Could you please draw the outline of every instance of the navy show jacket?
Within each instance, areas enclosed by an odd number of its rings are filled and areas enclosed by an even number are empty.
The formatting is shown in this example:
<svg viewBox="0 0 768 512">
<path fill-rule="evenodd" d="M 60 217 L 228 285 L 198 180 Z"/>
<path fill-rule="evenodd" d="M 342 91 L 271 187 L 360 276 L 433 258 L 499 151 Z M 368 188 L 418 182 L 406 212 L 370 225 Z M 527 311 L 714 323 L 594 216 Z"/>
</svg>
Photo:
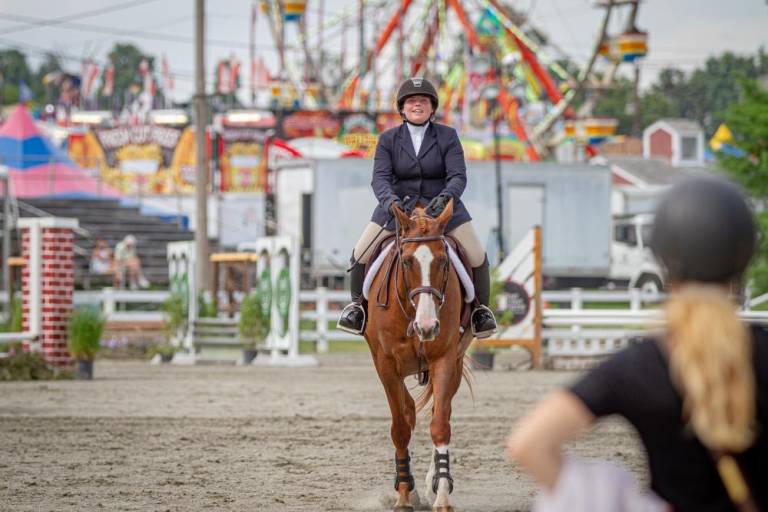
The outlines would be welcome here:
<svg viewBox="0 0 768 512">
<path fill-rule="evenodd" d="M 456 131 L 451 127 L 430 122 L 424 135 L 418 157 L 415 153 L 409 130 L 405 123 L 398 127 L 391 128 L 381 134 L 375 152 L 373 174 L 371 185 L 379 204 L 374 211 L 371 220 L 380 225 L 387 223 L 387 229 L 394 230 L 394 220 L 388 209 L 394 201 L 409 196 L 409 200 L 404 205 L 409 211 L 417 204 L 425 207 L 431 199 L 444 192 L 449 194 L 454 200 L 454 213 L 446 228 L 447 233 L 472 219 L 460 198 L 466 186 L 466 167 L 463 150 Z"/>
</svg>

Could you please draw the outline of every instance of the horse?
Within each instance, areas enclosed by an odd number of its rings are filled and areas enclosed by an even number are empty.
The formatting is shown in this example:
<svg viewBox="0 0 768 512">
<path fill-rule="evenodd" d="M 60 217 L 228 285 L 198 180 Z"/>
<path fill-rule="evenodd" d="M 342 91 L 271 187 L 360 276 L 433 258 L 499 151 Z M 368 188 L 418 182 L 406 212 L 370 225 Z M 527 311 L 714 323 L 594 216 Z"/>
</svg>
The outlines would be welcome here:
<svg viewBox="0 0 768 512">
<path fill-rule="evenodd" d="M 430 431 L 433 447 L 433 455 L 426 479 L 426 496 L 434 496 L 433 511 L 452 512 L 449 496 L 454 487 L 449 467 L 449 457 L 451 402 L 464 376 L 470 382 L 464 360 L 465 353 L 472 340 L 471 328 L 461 334 L 462 291 L 457 273 L 450 261 L 444 230 L 453 213 L 452 199 L 443 212 L 435 218 L 428 216 L 424 209 L 416 207 L 411 217 L 395 206 L 396 231 L 394 245 L 386 255 L 387 259 L 373 280 L 369 290 L 379 290 L 379 299 L 369 301 L 367 308 L 367 323 L 364 334 L 379 378 L 384 388 L 392 416 L 391 436 L 395 449 L 395 488 L 397 495 L 394 512 L 414 511 L 410 493 L 416 488 L 410 468 L 409 442 L 416 423 L 416 413 L 432 401 Z M 404 382 L 405 377 L 418 373 L 420 382 L 425 388 L 415 402 Z"/>
</svg>

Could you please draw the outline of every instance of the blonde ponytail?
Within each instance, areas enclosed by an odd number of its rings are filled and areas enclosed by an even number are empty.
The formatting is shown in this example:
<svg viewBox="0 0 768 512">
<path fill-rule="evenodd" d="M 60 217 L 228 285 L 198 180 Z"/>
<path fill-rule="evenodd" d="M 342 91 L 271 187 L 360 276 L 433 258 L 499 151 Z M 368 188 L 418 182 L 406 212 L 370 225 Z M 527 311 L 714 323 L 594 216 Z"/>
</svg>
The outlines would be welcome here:
<svg viewBox="0 0 768 512">
<path fill-rule="evenodd" d="M 740 452 L 752 445 L 754 439 L 755 387 L 750 333 L 735 313 L 735 307 L 721 286 L 697 284 L 684 286 L 671 294 L 666 305 L 671 374 L 683 397 L 685 414 L 700 441 L 713 451 Z"/>
</svg>

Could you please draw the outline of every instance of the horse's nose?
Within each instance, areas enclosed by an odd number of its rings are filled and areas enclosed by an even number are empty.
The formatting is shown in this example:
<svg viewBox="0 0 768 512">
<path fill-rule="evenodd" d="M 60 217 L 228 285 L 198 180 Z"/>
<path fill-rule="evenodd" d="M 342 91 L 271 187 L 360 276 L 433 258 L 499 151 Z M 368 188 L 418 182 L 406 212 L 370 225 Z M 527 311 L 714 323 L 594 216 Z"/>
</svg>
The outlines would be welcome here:
<svg viewBox="0 0 768 512">
<path fill-rule="evenodd" d="M 434 320 L 434 322 L 428 322 L 423 325 L 418 323 L 419 322 L 414 322 L 414 327 L 419 338 L 424 341 L 430 341 L 434 340 L 438 336 L 440 324 L 439 320 Z"/>
</svg>

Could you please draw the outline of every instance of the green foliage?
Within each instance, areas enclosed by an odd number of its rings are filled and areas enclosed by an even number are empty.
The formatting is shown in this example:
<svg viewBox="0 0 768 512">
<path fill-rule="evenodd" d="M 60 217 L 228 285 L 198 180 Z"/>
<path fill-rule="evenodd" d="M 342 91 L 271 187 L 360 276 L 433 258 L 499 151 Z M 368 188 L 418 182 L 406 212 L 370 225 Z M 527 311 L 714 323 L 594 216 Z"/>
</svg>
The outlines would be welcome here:
<svg viewBox="0 0 768 512">
<path fill-rule="evenodd" d="M 768 92 L 753 81 L 742 81 L 742 100 L 731 106 L 726 115 L 726 123 L 733 134 L 734 140 L 730 143 L 743 151 L 748 156 L 738 157 L 718 153 L 719 163 L 726 172 L 744 186 L 747 191 L 764 210 L 757 215 L 762 235 L 761 241 L 749 273 L 756 294 L 768 292 L 768 211 L 766 201 L 768 197 Z"/>
<path fill-rule="evenodd" d="M 9 332 L 22 332 L 23 328 L 23 320 L 22 301 L 20 297 L 14 297 L 12 302 L 11 319 L 9 326 Z"/>
<path fill-rule="evenodd" d="M 513 318 L 513 312 L 508 310 L 502 311 L 497 311 L 498 295 L 504 292 L 504 283 L 498 279 L 495 270 L 494 270 L 491 276 L 491 286 L 489 300 L 489 307 L 494 311 L 498 326 L 503 327 L 511 325 Z"/>
<path fill-rule="evenodd" d="M 101 337 L 105 324 L 105 320 L 101 313 L 96 309 L 92 307 L 83 307 L 74 310 L 69 320 L 68 327 L 68 346 L 70 354 L 76 359 L 81 360 L 92 360 L 99 349 Z"/>
<path fill-rule="evenodd" d="M 173 355 L 176 351 L 176 347 L 168 343 L 159 344 L 153 345 L 148 348 L 146 352 L 147 357 L 151 359 L 157 354 L 159 354 L 162 356 L 169 356 Z"/>
<path fill-rule="evenodd" d="M 202 292 L 198 294 L 197 302 L 198 300 L 198 316 L 202 318 L 215 318 L 218 316 L 218 312 L 216 304 L 211 300 L 209 300 L 209 295 Z"/>
<path fill-rule="evenodd" d="M 172 293 L 161 306 L 161 309 L 165 315 L 164 320 L 164 333 L 167 341 L 177 334 L 186 327 L 188 316 L 187 310 L 184 306 L 184 297 L 178 293 Z"/>
<path fill-rule="evenodd" d="M 13 344 L 2 351 L 8 351 L 10 356 L 0 359 L 0 381 L 33 380 L 47 380 L 70 376 L 57 369 L 48 365 L 40 353 L 32 353 L 23 351 L 20 344 Z"/>
<path fill-rule="evenodd" d="M 255 348 L 259 342 L 264 341 L 268 333 L 268 327 L 263 320 L 260 300 L 258 294 L 251 293 L 243 298 L 240 308 L 240 317 L 238 327 L 241 340 L 243 344 L 244 348 Z"/>
<path fill-rule="evenodd" d="M 146 59 L 149 64 L 149 69 L 154 69 L 154 58 L 148 55 L 144 54 L 142 50 L 130 43 L 115 43 L 108 55 L 108 59 L 114 67 L 114 90 L 113 94 L 115 98 L 124 98 L 127 91 L 132 89 L 136 94 L 142 90 L 142 79 L 139 71 L 139 67 L 142 60 Z M 99 93 L 101 96 L 101 89 Z"/>
<path fill-rule="evenodd" d="M 739 81 L 745 79 L 754 80 L 768 72 L 768 55 L 762 48 L 756 56 L 742 56 L 727 52 L 707 60 L 703 68 L 699 68 L 688 74 L 677 68 L 668 68 L 661 71 L 655 83 L 641 95 L 641 112 L 643 129 L 662 117 L 678 117 L 696 120 L 702 125 L 707 136 L 711 136 L 724 120 L 729 107 L 739 99 Z M 634 84 L 630 79 L 620 77 L 614 83 L 614 87 L 603 95 L 595 107 L 595 114 L 616 117 L 619 121 L 618 133 L 627 134 L 631 126 L 631 117 L 627 110 L 627 105 L 631 104 Z"/>
</svg>

